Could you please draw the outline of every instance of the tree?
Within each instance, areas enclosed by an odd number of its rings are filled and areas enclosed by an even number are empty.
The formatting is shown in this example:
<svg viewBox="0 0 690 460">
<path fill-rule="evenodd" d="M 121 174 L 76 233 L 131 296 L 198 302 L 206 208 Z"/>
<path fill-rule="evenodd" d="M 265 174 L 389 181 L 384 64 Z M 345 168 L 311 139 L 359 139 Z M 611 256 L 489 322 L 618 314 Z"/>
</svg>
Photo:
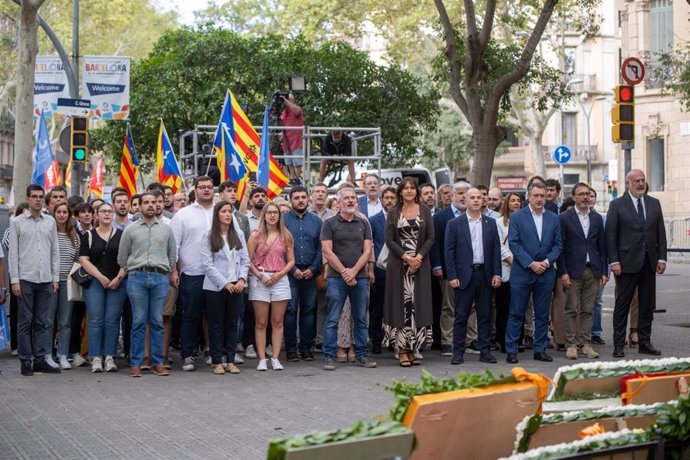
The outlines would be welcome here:
<svg viewBox="0 0 690 460">
<path fill-rule="evenodd" d="M 384 67 L 375 64 L 364 54 L 343 43 L 325 43 L 316 47 L 301 38 L 287 39 L 273 35 L 261 37 L 244 38 L 231 31 L 205 28 L 199 30 L 183 29 L 168 33 L 159 40 L 150 54 L 132 67 L 130 120 L 141 159 L 150 165 L 153 161 L 160 117 L 164 120 L 169 134 L 190 129 L 196 124 L 216 125 L 226 91 L 229 87 L 241 103 L 248 105 L 248 117 L 257 125 L 262 118 L 263 110 L 275 90 L 286 90 L 287 77 L 295 74 L 304 76 L 308 84 L 306 92 L 297 98 L 304 110 L 307 124 L 313 126 L 346 126 L 381 127 L 383 134 L 383 152 L 385 160 L 396 165 L 414 162 L 424 149 L 416 140 L 420 132 L 433 128 L 438 110 L 436 103 L 438 95 L 433 88 L 423 88 L 418 80 L 396 65 Z M 104 151 L 113 162 L 119 161 L 124 129 L 123 123 L 109 122 L 105 128 L 93 131 L 92 146 Z"/>
<path fill-rule="evenodd" d="M 24 192 L 30 181 L 32 164 L 32 153 L 34 148 L 33 129 L 33 113 L 34 73 L 38 44 L 37 35 L 38 23 L 37 19 L 38 11 L 45 0 L 23 0 L 21 4 L 18 40 L 18 55 L 17 78 L 15 108 L 15 152 L 13 172 L 13 188 L 16 196 L 23 196 Z"/>
<path fill-rule="evenodd" d="M 663 82 L 663 89 L 665 93 L 675 96 L 684 111 L 690 111 L 690 42 L 685 42 L 672 53 L 664 54 L 659 57 L 659 65 L 654 68 L 652 72 L 654 79 Z"/>
</svg>

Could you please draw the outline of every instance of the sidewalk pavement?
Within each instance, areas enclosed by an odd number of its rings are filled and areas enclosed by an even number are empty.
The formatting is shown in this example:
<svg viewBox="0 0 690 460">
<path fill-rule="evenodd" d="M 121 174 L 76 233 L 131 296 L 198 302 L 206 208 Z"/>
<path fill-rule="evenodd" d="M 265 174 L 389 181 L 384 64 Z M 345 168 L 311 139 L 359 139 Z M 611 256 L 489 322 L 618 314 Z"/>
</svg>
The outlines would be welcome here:
<svg viewBox="0 0 690 460">
<path fill-rule="evenodd" d="M 366 370 L 351 364 L 340 364 L 335 372 L 322 371 L 319 353 L 315 362 L 286 363 L 283 371 L 256 372 L 256 360 L 247 360 L 240 375 L 213 376 L 210 366 L 199 365 L 196 372 L 182 372 L 178 355 L 170 377 L 158 377 L 146 372 L 141 379 L 130 379 L 125 362 L 119 361 L 119 373 L 91 374 L 89 366 L 71 370 L 59 375 L 20 376 L 18 360 L 4 350 L 0 355 L 0 458 L 92 458 L 97 459 L 122 458 L 265 459 L 269 439 L 314 430 L 347 427 L 358 419 L 373 420 L 386 416 L 394 397 L 384 388 L 395 379 L 418 381 L 424 368 L 439 378 L 453 376 L 460 372 L 477 372 L 489 369 L 496 374 L 510 372 L 511 366 L 505 363 L 505 355 L 496 353 L 499 363 L 494 365 L 479 363 L 477 355 L 467 355 L 464 366 L 452 366 L 434 350 L 425 352 L 424 366 L 407 369 L 400 368 L 390 352 L 375 357 L 380 367 Z M 665 308 L 668 312 L 655 315 L 652 338 L 654 345 L 663 351 L 663 356 L 690 357 L 690 311 L 687 307 L 690 296 L 690 264 L 673 264 L 665 275 L 658 277 L 657 308 Z M 563 353 L 552 352 L 554 363 L 535 362 L 529 351 L 519 355 L 520 367 L 552 377 L 558 367 L 584 361 L 567 361 Z M 612 360 L 611 329 L 614 290 L 610 282 L 604 297 L 604 335 L 607 345 L 597 347 L 603 359 Z M 626 350 L 626 359 L 644 358 L 635 350 Z"/>
</svg>

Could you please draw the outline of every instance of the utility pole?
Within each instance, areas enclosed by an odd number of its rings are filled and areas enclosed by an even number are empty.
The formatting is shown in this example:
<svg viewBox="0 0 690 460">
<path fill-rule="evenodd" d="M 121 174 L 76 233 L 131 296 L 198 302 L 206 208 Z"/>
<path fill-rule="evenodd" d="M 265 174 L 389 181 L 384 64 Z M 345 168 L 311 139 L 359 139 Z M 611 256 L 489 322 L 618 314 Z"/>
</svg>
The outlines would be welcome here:
<svg viewBox="0 0 690 460">
<path fill-rule="evenodd" d="M 79 0 L 73 0 L 72 23 L 72 67 L 76 82 L 76 88 L 72 97 L 78 100 L 80 95 L 79 82 Z M 77 163 L 69 162 L 67 166 L 72 168 L 71 174 L 72 182 L 70 185 L 71 193 L 81 195 L 81 191 L 80 188 L 83 170 L 83 167 Z"/>
</svg>

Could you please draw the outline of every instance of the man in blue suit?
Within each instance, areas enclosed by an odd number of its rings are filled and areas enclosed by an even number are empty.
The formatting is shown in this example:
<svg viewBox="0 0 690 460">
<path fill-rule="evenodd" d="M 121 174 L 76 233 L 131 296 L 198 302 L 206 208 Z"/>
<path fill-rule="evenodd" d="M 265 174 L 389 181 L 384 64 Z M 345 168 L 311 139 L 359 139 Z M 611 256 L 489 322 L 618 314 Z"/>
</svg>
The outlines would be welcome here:
<svg viewBox="0 0 690 460">
<path fill-rule="evenodd" d="M 492 288 L 498 288 L 501 283 L 501 264 L 499 236 L 495 220 L 482 214 L 483 196 L 478 188 L 471 188 L 464 194 L 467 207 L 466 213 L 448 222 L 445 237 L 445 256 L 448 284 L 455 292 L 455 316 L 453 334 L 453 353 L 451 364 L 462 364 L 464 359 L 467 324 L 473 304 L 476 305 L 477 326 L 478 332 L 477 344 L 480 351 L 480 361 L 488 363 L 497 363 L 496 358 L 490 353 L 491 311 Z"/>
<path fill-rule="evenodd" d="M 363 196 L 358 198 L 359 211 L 368 218 L 369 218 L 377 214 L 383 210 L 383 206 L 381 201 L 379 198 L 379 190 L 380 178 L 375 174 L 371 173 L 366 175 L 364 179 L 364 188 L 367 193 Z"/>
<path fill-rule="evenodd" d="M 432 275 L 440 280 L 443 297 L 440 320 L 441 337 L 442 345 L 441 356 L 452 356 L 453 335 L 455 311 L 455 294 L 454 289 L 448 287 L 445 256 L 445 233 L 448 222 L 464 213 L 466 209 L 465 194 L 470 187 L 468 183 L 461 181 L 452 184 L 452 201 L 451 205 L 435 213 L 433 217 L 435 238 L 431 253 Z"/>
<path fill-rule="evenodd" d="M 530 295 L 532 295 L 535 320 L 534 359 L 549 362 L 553 360 L 546 352 L 550 305 L 556 273 L 554 266 L 562 250 L 561 233 L 557 215 L 544 209 L 546 198 L 546 186 L 535 181 L 528 190 L 529 205 L 513 213 L 510 218 L 509 233 L 509 245 L 514 258 L 510 275 L 511 295 L 509 316 L 506 337 L 507 362 L 513 364 L 518 362 L 517 353 L 518 344 L 525 317 L 525 313 Z"/>
<path fill-rule="evenodd" d="M 375 266 L 375 281 L 370 290 L 369 319 L 369 337 L 372 344 L 372 354 L 380 354 L 382 350 L 383 332 L 383 307 L 385 295 L 385 291 L 386 271 Z M 369 221 L 371 226 L 375 257 L 377 259 L 385 243 L 385 227 L 387 212 L 395 206 L 396 202 L 396 190 L 391 187 L 384 189 L 381 195 L 381 200 L 383 204 L 384 210 L 369 218 Z"/>
<path fill-rule="evenodd" d="M 575 360 L 578 356 L 594 359 L 600 356 L 591 346 L 592 315 L 595 298 L 599 286 L 604 286 L 607 282 L 607 260 L 603 219 L 599 214 L 590 210 L 590 201 L 591 191 L 587 184 L 580 182 L 574 186 L 572 195 L 576 206 L 559 215 L 563 248 L 557 264 L 557 273 L 565 290 L 566 298 L 564 318 L 565 325 L 566 357 Z"/>
</svg>

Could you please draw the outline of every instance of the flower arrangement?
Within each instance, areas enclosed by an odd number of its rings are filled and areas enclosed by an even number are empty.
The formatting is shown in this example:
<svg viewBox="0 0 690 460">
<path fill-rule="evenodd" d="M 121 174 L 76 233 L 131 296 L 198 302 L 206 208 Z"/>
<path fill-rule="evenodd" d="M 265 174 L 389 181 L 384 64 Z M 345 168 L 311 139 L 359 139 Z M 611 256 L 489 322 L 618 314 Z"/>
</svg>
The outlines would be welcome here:
<svg viewBox="0 0 690 460">
<path fill-rule="evenodd" d="M 573 380 L 586 378 L 611 377 L 623 376 L 636 373 L 669 372 L 685 371 L 690 370 L 690 358 L 666 358 L 654 360 L 650 359 L 609 362 L 593 362 L 561 367 L 556 373 L 554 379 L 555 385 L 548 398 L 549 401 L 556 401 L 561 400 L 565 397 L 564 390 L 567 382 Z"/>
</svg>

